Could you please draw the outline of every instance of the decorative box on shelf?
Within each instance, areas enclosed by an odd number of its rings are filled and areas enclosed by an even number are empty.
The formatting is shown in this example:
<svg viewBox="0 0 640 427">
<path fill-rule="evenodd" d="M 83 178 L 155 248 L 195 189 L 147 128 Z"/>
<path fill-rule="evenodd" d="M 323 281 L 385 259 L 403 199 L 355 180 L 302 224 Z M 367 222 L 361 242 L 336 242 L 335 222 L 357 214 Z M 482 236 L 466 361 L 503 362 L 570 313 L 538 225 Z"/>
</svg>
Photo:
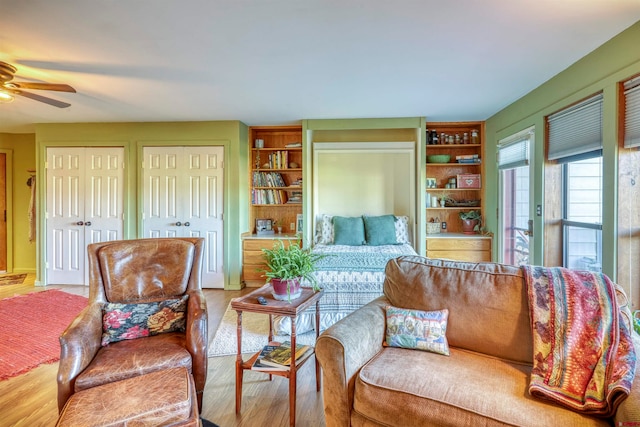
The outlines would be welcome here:
<svg viewBox="0 0 640 427">
<path fill-rule="evenodd" d="M 441 229 L 441 222 L 427 222 L 426 226 L 426 233 L 429 234 L 433 234 L 440 233 Z"/>
<path fill-rule="evenodd" d="M 481 174 L 458 174 L 457 177 L 457 187 L 462 189 L 466 188 L 473 189 L 481 189 Z"/>
</svg>

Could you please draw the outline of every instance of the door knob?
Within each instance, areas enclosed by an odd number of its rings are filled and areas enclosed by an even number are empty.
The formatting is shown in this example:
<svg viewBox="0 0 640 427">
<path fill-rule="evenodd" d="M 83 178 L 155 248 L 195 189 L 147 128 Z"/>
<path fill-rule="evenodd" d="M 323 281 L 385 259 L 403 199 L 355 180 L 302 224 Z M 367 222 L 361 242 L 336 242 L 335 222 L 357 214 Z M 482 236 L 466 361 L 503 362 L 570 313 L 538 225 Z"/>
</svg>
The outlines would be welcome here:
<svg viewBox="0 0 640 427">
<path fill-rule="evenodd" d="M 189 227 L 190 225 L 190 223 L 189 222 L 185 222 L 184 225 L 185 227 Z"/>
<path fill-rule="evenodd" d="M 85 225 L 84 224 L 84 222 L 82 221 L 78 221 L 76 224 L 76 225 L 81 226 Z"/>
<path fill-rule="evenodd" d="M 85 226 L 91 226 L 91 222 L 89 221 L 85 223 Z"/>
<path fill-rule="evenodd" d="M 182 224 L 182 223 L 178 221 L 178 222 L 175 223 L 176 226 L 181 226 Z"/>
</svg>

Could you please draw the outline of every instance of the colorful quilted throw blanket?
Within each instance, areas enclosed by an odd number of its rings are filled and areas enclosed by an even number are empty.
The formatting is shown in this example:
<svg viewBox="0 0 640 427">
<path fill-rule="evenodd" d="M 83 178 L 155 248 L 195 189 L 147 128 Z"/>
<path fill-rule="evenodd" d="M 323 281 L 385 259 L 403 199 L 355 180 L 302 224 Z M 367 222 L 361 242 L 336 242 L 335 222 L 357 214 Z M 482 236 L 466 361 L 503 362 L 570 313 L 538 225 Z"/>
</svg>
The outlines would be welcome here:
<svg viewBox="0 0 640 427">
<path fill-rule="evenodd" d="M 529 392 L 532 396 L 550 400 L 574 410 L 596 416 L 609 417 L 614 414 L 620 402 L 628 396 L 635 373 L 636 356 L 631 339 L 630 331 L 622 317 L 616 298 L 615 286 L 606 275 L 599 273 L 576 271 L 558 267 L 524 266 L 533 336 L 533 364 Z"/>
</svg>

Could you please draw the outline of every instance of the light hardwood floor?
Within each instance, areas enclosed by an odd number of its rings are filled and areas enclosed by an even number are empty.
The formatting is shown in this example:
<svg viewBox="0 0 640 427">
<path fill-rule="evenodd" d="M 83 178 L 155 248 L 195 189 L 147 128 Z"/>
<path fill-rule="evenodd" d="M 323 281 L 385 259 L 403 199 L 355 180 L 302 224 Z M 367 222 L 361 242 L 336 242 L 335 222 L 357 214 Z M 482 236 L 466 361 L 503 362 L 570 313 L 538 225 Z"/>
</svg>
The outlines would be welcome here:
<svg viewBox="0 0 640 427">
<path fill-rule="evenodd" d="M 222 427 L 245 426 L 289 426 L 288 382 L 285 378 L 275 377 L 270 382 L 267 375 L 247 370 L 244 375 L 242 410 L 240 414 L 235 415 L 235 355 L 209 358 L 208 380 L 205 390 L 202 416 Z M 41 427 L 54 426 L 58 416 L 56 375 L 58 363 L 42 365 L 25 374 L 0 382 L 0 426 Z M 314 377 L 313 362 L 309 360 L 298 373 L 296 422 L 298 426 L 319 427 L 325 426 L 322 397 L 322 392 L 316 392 Z M 211 340 L 226 308 L 230 300 L 252 290 L 252 288 L 239 291 L 204 290 L 207 299 L 209 318 L 209 339 Z M 24 284 L 0 286 L 0 300 L 15 295 L 55 288 L 79 295 L 88 296 L 88 288 L 80 286 L 66 286 L 34 287 L 34 275 L 28 275 Z"/>
</svg>

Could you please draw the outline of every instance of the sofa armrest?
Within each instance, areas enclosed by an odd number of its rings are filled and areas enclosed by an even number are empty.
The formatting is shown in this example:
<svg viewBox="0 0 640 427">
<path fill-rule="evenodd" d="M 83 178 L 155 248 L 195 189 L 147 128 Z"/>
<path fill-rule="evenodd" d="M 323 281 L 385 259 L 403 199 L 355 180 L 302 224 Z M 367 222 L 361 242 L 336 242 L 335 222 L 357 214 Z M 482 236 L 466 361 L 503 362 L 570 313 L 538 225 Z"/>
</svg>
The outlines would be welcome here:
<svg viewBox="0 0 640 427">
<path fill-rule="evenodd" d="M 58 387 L 58 405 L 60 411 L 73 392 L 76 377 L 86 368 L 96 355 L 101 346 L 102 328 L 102 304 L 94 303 L 84 308 L 61 335 L 59 339 L 60 345 L 60 359 L 57 377 Z"/>
<path fill-rule="evenodd" d="M 385 306 L 389 304 L 388 300 L 383 296 L 358 309 L 323 332 L 316 344 L 316 356 L 323 369 L 323 391 L 326 426 L 350 426 L 350 414 L 353 407 L 354 389 L 356 377 L 361 368 L 381 350 L 385 334 Z"/>
<path fill-rule="evenodd" d="M 186 335 L 186 347 L 192 357 L 192 372 L 198 396 L 199 402 L 202 396 L 206 381 L 208 364 L 207 354 L 208 342 L 208 326 L 206 301 L 203 291 L 188 291 L 189 297 L 187 304 Z"/>
<path fill-rule="evenodd" d="M 636 363 L 636 367 L 635 376 L 631 387 L 630 394 L 619 405 L 613 419 L 613 425 L 618 426 L 627 426 L 636 425 L 640 419 L 640 362 Z M 631 330 L 632 339 L 637 359 L 640 361 L 640 336 L 635 331 Z"/>
</svg>

